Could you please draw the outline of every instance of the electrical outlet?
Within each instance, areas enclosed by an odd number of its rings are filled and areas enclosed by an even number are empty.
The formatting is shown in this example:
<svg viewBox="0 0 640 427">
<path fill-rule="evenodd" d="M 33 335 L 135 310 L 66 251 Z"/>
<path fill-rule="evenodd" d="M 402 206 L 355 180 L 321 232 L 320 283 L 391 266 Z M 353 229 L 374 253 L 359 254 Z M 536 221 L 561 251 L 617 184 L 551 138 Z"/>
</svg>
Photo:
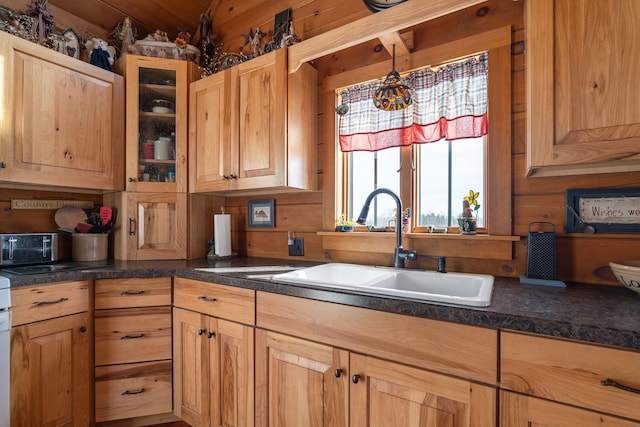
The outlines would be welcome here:
<svg viewBox="0 0 640 427">
<path fill-rule="evenodd" d="M 302 238 L 296 238 L 292 239 L 292 244 L 289 245 L 289 256 L 304 256 L 304 239 Z"/>
</svg>

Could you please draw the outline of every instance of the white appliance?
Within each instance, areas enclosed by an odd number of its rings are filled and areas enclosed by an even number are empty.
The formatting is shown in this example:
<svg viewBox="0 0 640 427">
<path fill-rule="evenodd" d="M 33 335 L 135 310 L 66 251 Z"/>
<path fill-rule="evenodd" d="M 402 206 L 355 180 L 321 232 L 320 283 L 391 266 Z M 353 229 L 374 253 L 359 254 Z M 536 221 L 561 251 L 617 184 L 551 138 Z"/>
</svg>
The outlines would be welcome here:
<svg viewBox="0 0 640 427">
<path fill-rule="evenodd" d="M 8 278 L 0 275 L 0 427 L 10 427 L 10 339 L 11 313 L 8 308 L 11 306 L 10 295 L 10 282 Z"/>
</svg>

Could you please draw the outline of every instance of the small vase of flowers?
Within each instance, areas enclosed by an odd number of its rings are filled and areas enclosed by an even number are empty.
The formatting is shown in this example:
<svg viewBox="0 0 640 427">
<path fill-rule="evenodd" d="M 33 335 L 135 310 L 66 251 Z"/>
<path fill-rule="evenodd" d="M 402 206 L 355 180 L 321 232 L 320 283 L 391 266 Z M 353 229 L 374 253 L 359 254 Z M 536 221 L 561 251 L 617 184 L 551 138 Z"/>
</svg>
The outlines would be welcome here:
<svg viewBox="0 0 640 427">
<path fill-rule="evenodd" d="M 341 214 L 339 218 L 335 220 L 335 230 L 339 232 L 350 232 L 354 231 L 355 225 L 355 221 L 352 219 L 347 219 L 346 215 L 345 214 Z"/>
<path fill-rule="evenodd" d="M 462 214 L 458 218 L 458 223 L 462 234 L 476 234 L 477 226 L 477 216 L 480 205 L 478 202 L 479 192 L 475 192 L 470 189 L 469 195 L 464 197 Z M 473 216 L 475 211 L 475 217 Z"/>
</svg>

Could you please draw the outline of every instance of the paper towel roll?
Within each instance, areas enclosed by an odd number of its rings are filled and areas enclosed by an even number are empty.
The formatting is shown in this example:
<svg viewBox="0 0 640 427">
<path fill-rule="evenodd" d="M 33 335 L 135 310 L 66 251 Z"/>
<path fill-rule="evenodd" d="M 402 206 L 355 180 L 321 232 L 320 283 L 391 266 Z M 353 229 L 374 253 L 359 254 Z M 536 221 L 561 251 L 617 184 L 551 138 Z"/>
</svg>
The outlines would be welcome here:
<svg viewBox="0 0 640 427">
<path fill-rule="evenodd" d="M 215 247 L 214 251 L 217 256 L 228 256 L 232 254 L 231 245 L 230 222 L 230 214 L 216 214 L 214 217 L 214 243 Z"/>
</svg>

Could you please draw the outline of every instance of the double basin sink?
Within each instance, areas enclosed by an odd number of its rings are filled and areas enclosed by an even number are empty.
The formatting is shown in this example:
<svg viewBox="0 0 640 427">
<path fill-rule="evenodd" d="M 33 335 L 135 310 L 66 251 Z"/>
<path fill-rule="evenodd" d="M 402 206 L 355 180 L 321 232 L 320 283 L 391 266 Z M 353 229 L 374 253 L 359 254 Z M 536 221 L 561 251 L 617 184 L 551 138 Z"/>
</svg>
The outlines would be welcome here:
<svg viewBox="0 0 640 427">
<path fill-rule="evenodd" d="M 316 287 L 359 291 L 387 296 L 398 297 L 479 307 L 485 307 L 490 305 L 494 281 L 494 277 L 489 275 L 462 273 L 440 273 L 432 271 L 413 270 L 340 263 L 328 263 L 321 265 L 289 271 L 269 276 L 273 282 Z M 198 269 L 212 271 L 220 269 Z M 284 270 L 280 265 L 276 270 Z M 238 273 L 244 271 L 226 271 Z"/>
</svg>

